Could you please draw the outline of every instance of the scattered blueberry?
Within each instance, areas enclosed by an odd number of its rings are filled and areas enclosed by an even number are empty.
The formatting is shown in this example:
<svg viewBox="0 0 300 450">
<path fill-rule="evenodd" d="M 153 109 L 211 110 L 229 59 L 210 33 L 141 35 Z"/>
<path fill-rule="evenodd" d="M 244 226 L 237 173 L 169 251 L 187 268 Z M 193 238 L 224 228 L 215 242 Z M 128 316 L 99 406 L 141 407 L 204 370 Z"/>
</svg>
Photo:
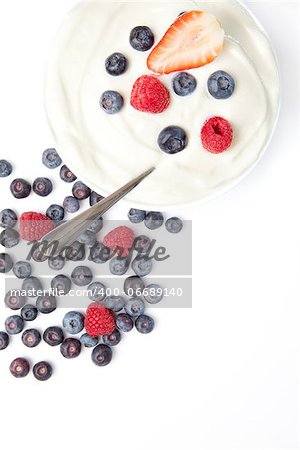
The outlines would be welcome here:
<svg viewBox="0 0 300 450">
<path fill-rule="evenodd" d="M 80 341 L 83 346 L 87 348 L 91 348 L 96 346 L 97 345 L 99 341 L 98 337 L 93 337 L 88 334 L 89 333 L 85 333 L 80 337 Z"/>
<path fill-rule="evenodd" d="M 88 296 L 90 300 L 95 301 L 102 301 L 106 296 L 106 288 L 104 284 L 100 282 L 92 282 L 88 287 Z"/>
<path fill-rule="evenodd" d="M 7 229 L 8 228 L 13 228 L 16 224 L 18 219 L 16 214 L 13 210 L 9 209 L 5 209 L 0 212 L 0 227 Z"/>
<path fill-rule="evenodd" d="M 211 95 L 216 99 L 225 99 L 229 98 L 233 94 L 235 87 L 235 82 L 231 75 L 225 72 L 220 70 L 213 73 L 209 78 L 207 84 L 208 90 Z"/>
<path fill-rule="evenodd" d="M 62 270 L 65 264 L 65 259 L 63 256 L 59 255 L 56 256 L 48 258 L 48 265 L 50 269 L 55 270 Z"/>
<path fill-rule="evenodd" d="M 73 186 L 72 188 L 72 192 L 73 196 L 79 200 L 83 200 L 88 198 L 89 197 L 91 192 L 90 188 L 80 181 L 76 181 Z"/>
<path fill-rule="evenodd" d="M 66 295 L 70 292 L 72 283 L 71 282 L 70 278 L 62 274 L 60 274 L 56 276 L 51 280 L 51 288 L 55 291 L 55 295 Z"/>
<path fill-rule="evenodd" d="M 114 275 L 120 276 L 125 274 L 127 271 L 129 267 L 129 262 L 127 257 L 114 257 L 116 258 L 112 258 L 109 263 L 110 272 Z"/>
<path fill-rule="evenodd" d="M 91 221 L 90 222 L 88 227 L 87 230 L 92 232 L 97 233 L 103 228 L 103 218 L 101 217 L 97 217 L 97 218 Z"/>
<path fill-rule="evenodd" d="M 138 317 L 135 323 L 135 328 L 136 326 L 137 331 L 143 334 L 147 334 L 153 331 L 154 327 L 154 320 L 150 317 L 146 315 L 142 315 Z"/>
<path fill-rule="evenodd" d="M 115 114 L 119 112 L 122 108 L 124 103 L 124 100 L 122 96 L 118 92 L 110 90 L 108 90 L 103 93 L 100 99 L 100 105 L 103 110 L 104 111 L 108 114 Z"/>
<path fill-rule="evenodd" d="M 47 362 L 46 361 L 42 361 L 37 363 L 33 366 L 33 374 L 35 378 L 39 381 L 47 381 L 52 375 L 53 370 L 51 365 Z"/>
<path fill-rule="evenodd" d="M 148 237 L 144 235 L 141 235 L 136 238 L 135 237 L 134 245 L 134 249 L 140 254 L 144 254 L 148 253 L 150 249 L 152 244 L 152 240 Z"/>
<path fill-rule="evenodd" d="M 18 244 L 20 240 L 19 233 L 14 229 L 9 228 L 4 230 L 3 230 L 0 235 L 0 244 L 6 248 L 11 248 L 17 245 L 19 245 Z"/>
<path fill-rule="evenodd" d="M 121 334 L 119 330 L 117 329 L 115 329 L 112 333 L 108 335 L 104 335 L 102 338 L 104 344 L 111 346 L 116 346 L 121 340 Z"/>
<path fill-rule="evenodd" d="M 63 206 L 66 212 L 71 213 L 71 214 L 76 212 L 79 210 L 80 206 L 78 199 L 72 196 L 68 196 L 64 199 L 63 204 Z"/>
<path fill-rule="evenodd" d="M 182 72 L 175 76 L 173 80 L 173 88 L 175 93 L 180 96 L 186 96 L 194 92 L 197 86 L 197 82 L 195 77 L 192 75 L 186 72 Z"/>
<path fill-rule="evenodd" d="M 151 304 L 156 304 L 160 302 L 162 300 L 163 296 L 163 290 L 159 285 L 155 284 L 151 284 L 147 286 L 146 285 L 143 296 L 146 301 Z"/>
<path fill-rule="evenodd" d="M 93 275 L 89 267 L 85 266 L 78 266 L 73 269 L 73 270 L 71 274 L 71 278 L 74 284 L 78 286 L 85 286 L 91 283 L 92 279 L 93 279 Z"/>
<path fill-rule="evenodd" d="M 139 277 L 143 277 L 147 275 L 151 272 L 152 268 L 152 261 L 151 259 L 147 257 L 142 255 L 138 255 L 132 262 L 132 266 L 131 264 L 133 270 Z"/>
<path fill-rule="evenodd" d="M 41 282 L 37 277 L 31 276 L 23 280 L 22 286 L 22 290 L 26 293 L 27 297 L 37 297 L 38 295 L 38 291 L 42 291 L 43 287 Z"/>
<path fill-rule="evenodd" d="M 168 232 L 173 233 L 178 233 L 182 230 L 183 226 L 183 224 L 182 220 L 177 217 L 171 217 L 173 218 L 169 218 L 165 223 L 165 226 Z"/>
<path fill-rule="evenodd" d="M 93 206 L 104 198 L 104 197 L 100 195 L 94 191 L 92 191 L 90 195 L 90 200 L 89 198 L 90 206 Z"/>
<path fill-rule="evenodd" d="M 41 341 L 41 335 L 39 331 L 35 329 L 28 329 L 24 331 L 21 338 L 24 345 L 30 348 L 36 347 Z"/>
<path fill-rule="evenodd" d="M 9 335 L 5 332 L 0 331 L 0 351 L 6 349 L 8 347 L 9 343 Z"/>
<path fill-rule="evenodd" d="M 93 232 L 89 230 L 86 230 L 79 236 L 78 241 L 83 244 L 89 247 L 93 247 L 95 245 L 96 241 L 96 234 Z"/>
<path fill-rule="evenodd" d="M 118 76 L 122 74 L 126 71 L 127 67 L 127 60 L 125 56 L 122 54 L 117 52 L 112 54 L 106 59 L 105 64 L 105 68 L 108 73 L 113 76 Z"/>
<path fill-rule="evenodd" d="M 146 227 L 149 229 L 154 230 L 158 228 L 163 225 L 164 219 L 164 218 L 161 212 L 156 212 L 152 211 L 147 213 L 146 217 L 144 222 Z"/>
<path fill-rule="evenodd" d="M 137 295 L 138 296 L 142 295 L 144 287 L 145 287 L 143 280 L 138 276 L 131 276 L 127 278 L 126 278 L 124 282 L 124 291 L 127 295 L 131 297 Z"/>
<path fill-rule="evenodd" d="M 70 183 L 76 180 L 77 178 L 72 172 L 66 165 L 63 165 L 60 170 L 60 178 L 64 181 L 68 183 Z"/>
<path fill-rule="evenodd" d="M 181 151 L 186 147 L 188 142 L 186 133 L 182 128 L 175 126 L 168 126 L 161 131 L 158 138 L 158 144 L 161 150 L 169 154 L 173 154 L 177 153 Z"/>
<path fill-rule="evenodd" d="M 18 334 L 22 332 L 24 327 L 24 320 L 18 315 L 12 315 L 5 320 L 5 328 L 7 333 L 11 335 L 13 335 Z"/>
<path fill-rule="evenodd" d="M 26 296 L 22 296 L 12 290 L 11 290 L 7 292 L 5 296 L 4 302 L 7 307 L 13 310 L 18 310 L 22 308 L 25 304 L 26 300 Z"/>
<path fill-rule="evenodd" d="M 7 273 L 11 270 L 13 266 L 13 262 L 11 256 L 5 253 L 0 253 L 0 273 Z"/>
<path fill-rule="evenodd" d="M 48 257 L 45 251 L 38 247 L 31 252 L 31 255 L 34 261 L 39 262 L 43 262 L 47 260 L 48 258 Z"/>
<path fill-rule="evenodd" d="M 62 164 L 62 161 L 55 148 L 49 148 L 45 150 L 42 155 L 42 162 L 46 167 L 50 169 L 54 169 L 58 167 Z"/>
<path fill-rule="evenodd" d="M 5 160 L 0 160 L 0 177 L 8 177 L 12 172 L 12 164 Z"/>
<path fill-rule="evenodd" d="M 137 317 L 143 314 L 145 310 L 145 306 L 143 301 L 141 298 L 135 297 L 128 300 L 125 306 L 125 312 L 132 317 Z"/>
<path fill-rule="evenodd" d="M 54 204 L 53 204 L 49 206 L 46 212 L 46 216 L 47 216 L 53 220 L 55 222 L 59 222 L 63 220 L 64 218 L 64 209 L 62 206 Z"/>
<path fill-rule="evenodd" d="M 10 185 L 10 189 L 12 194 L 15 198 L 20 199 L 28 197 L 31 191 L 31 184 L 27 181 L 21 178 L 20 178 L 13 180 Z"/>
<path fill-rule="evenodd" d="M 38 177 L 40 178 L 36 178 L 33 183 L 33 191 L 38 195 L 44 197 L 48 196 L 52 191 L 53 190 L 53 186 L 51 180 L 47 178 L 43 177 Z"/>
<path fill-rule="evenodd" d="M 27 305 L 23 306 L 20 312 L 20 314 L 23 320 L 28 321 L 34 321 L 36 318 L 38 314 L 38 310 L 35 306 L 30 304 L 25 304 Z"/>
<path fill-rule="evenodd" d="M 105 366 L 111 362 L 112 356 L 112 351 L 110 347 L 104 344 L 99 344 L 93 349 L 92 354 L 92 361 L 98 366 Z"/>
<path fill-rule="evenodd" d="M 30 277 L 32 272 L 32 268 L 30 263 L 26 261 L 19 261 L 15 263 L 13 267 L 13 271 L 16 277 L 20 279 L 22 279 Z"/>
<path fill-rule="evenodd" d="M 76 262 L 77 261 L 81 261 L 85 259 L 85 246 L 78 241 L 75 241 L 72 245 L 66 248 L 65 253 L 66 259 L 69 260 Z"/>
<path fill-rule="evenodd" d="M 110 258 L 110 250 L 103 244 L 99 242 L 95 242 L 97 243 L 90 249 L 89 260 L 93 262 L 98 264 L 107 262 Z"/>
<path fill-rule="evenodd" d="M 43 295 L 45 296 L 40 296 L 38 297 L 36 302 L 36 306 L 39 312 L 44 314 L 48 314 L 52 312 L 57 308 L 57 304 L 56 299 L 54 296 L 48 295 Z"/>
<path fill-rule="evenodd" d="M 63 341 L 63 342 L 60 347 L 61 354 L 67 359 L 71 359 L 75 358 L 79 356 L 81 352 L 81 343 L 78 339 L 74 338 L 68 338 Z"/>
<path fill-rule="evenodd" d="M 131 208 L 128 213 L 128 217 L 131 223 L 139 223 L 143 222 L 146 216 L 146 211 L 137 209 Z"/>
<path fill-rule="evenodd" d="M 103 303 L 105 307 L 113 311 L 114 312 L 118 312 L 122 310 L 125 306 L 125 299 L 121 296 L 109 296 L 104 299 Z"/>
<path fill-rule="evenodd" d="M 43 334 L 43 339 L 48 345 L 53 346 L 57 346 L 61 344 L 64 340 L 64 335 L 63 330 L 59 327 L 55 326 L 51 326 L 46 329 Z"/>
<path fill-rule="evenodd" d="M 146 26 L 138 26 L 134 28 L 133 28 L 130 34 L 130 43 L 132 47 L 136 50 L 141 51 L 147 51 L 153 46 L 154 42 L 154 36 L 150 28 Z"/>
<path fill-rule="evenodd" d="M 74 335 L 79 333 L 83 330 L 84 326 L 84 315 L 79 312 L 75 311 L 70 311 L 64 316 L 63 321 L 63 327 L 67 333 Z"/>
<path fill-rule="evenodd" d="M 126 313 L 121 313 L 116 316 L 116 325 L 119 330 L 124 332 L 128 332 L 132 330 L 134 324 L 132 318 Z"/>
<path fill-rule="evenodd" d="M 12 361 L 9 368 L 12 375 L 17 378 L 23 378 L 27 376 L 30 370 L 30 365 L 28 361 L 24 358 L 16 358 L 16 359 Z"/>
</svg>

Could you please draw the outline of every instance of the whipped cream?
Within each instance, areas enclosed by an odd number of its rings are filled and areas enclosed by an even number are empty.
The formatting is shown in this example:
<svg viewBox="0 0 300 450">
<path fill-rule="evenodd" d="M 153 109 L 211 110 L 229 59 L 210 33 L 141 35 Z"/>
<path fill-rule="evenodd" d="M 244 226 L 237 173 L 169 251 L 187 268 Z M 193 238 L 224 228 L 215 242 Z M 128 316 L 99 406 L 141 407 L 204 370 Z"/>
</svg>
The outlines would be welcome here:
<svg viewBox="0 0 300 450">
<path fill-rule="evenodd" d="M 255 20 L 238 1 L 222 1 L 122 2 L 81 2 L 69 13 L 57 37 L 50 59 L 46 83 L 46 109 L 59 151 L 65 162 L 74 172 L 100 194 L 105 195 L 112 192 L 151 166 L 155 166 L 156 170 L 126 197 L 134 205 L 148 209 L 166 208 L 198 202 L 223 192 L 237 182 L 257 161 L 266 147 L 277 119 L 279 100 L 279 81 L 276 60 L 267 37 Z M 172 88 L 172 80 L 176 74 L 164 75 L 159 78 L 170 91 L 171 101 L 169 108 L 161 114 L 148 114 L 135 110 L 130 104 L 130 95 L 132 87 L 137 78 L 144 74 L 151 74 L 146 63 L 149 52 L 139 52 L 130 47 L 129 33 L 136 25 L 148 25 L 155 34 L 155 46 L 181 11 L 199 9 L 213 13 L 221 23 L 226 35 L 222 53 L 209 65 L 188 71 L 197 78 L 197 88 L 191 96 L 177 97 Z M 234 140 L 229 150 L 217 155 L 207 152 L 201 145 L 200 133 L 203 123 L 212 116 L 221 116 L 230 121 L 234 130 Z M 189 143 L 185 150 L 173 155 L 167 155 L 160 150 L 157 141 L 160 131 L 168 125 L 178 125 L 187 132 Z M 207 91 L 207 79 L 216 70 L 224 70 L 233 76 L 236 84 L 234 95 L 226 100 L 216 100 Z M 102 111 L 99 105 L 100 95 L 106 90 L 115 90 L 121 93 L 125 101 L 123 109 L 115 115 L 109 115 Z M 125 74 L 115 77 L 109 75 L 105 69 L 105 58 L 115 52 L 121 52 L 127 57 L 129 65 Z"/>
</svg>

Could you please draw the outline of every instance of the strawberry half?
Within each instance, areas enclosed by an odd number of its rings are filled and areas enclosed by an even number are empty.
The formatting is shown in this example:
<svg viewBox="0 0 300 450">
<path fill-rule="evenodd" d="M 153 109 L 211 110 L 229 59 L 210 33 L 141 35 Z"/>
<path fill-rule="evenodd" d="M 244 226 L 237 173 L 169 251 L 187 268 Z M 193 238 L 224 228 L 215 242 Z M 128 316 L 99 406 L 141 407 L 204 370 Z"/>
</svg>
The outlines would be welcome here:
<svg viewBox="0 0 300 450">
<path fill-rule="evenodd" d="M 149 56 L 147 61 L 147 65 L 149 69 L 156 73 L 163 74 L 168 74 L 172 72 L 201 67 L 213 61 L 222 51 L 224 39 L 224 31 L 215 16 L 209 13 L 197 10 L 193 10 L 182 15 L 171 25 L 162 39 L 152 51 Z"/>
</svg>

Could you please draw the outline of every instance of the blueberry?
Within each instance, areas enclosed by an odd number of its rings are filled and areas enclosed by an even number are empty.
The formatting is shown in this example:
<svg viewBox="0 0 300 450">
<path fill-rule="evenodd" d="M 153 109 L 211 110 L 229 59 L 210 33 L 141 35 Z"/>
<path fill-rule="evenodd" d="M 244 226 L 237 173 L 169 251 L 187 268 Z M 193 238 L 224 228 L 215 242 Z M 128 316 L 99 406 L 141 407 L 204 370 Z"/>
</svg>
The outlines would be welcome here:
<svg viewBox="0 0 300 450">
<path fill-rule="evenodd" d="M 80 312 L 74 311 L 70 311 L 64 316 L 63 321 L 63 327 L 67 333 L 74 335 L 79 333 L 83 330 L 84 326 L 84 316 Z"/>
<path fill-rule="evenodd" d="M 145 286 L 143 281 L 140 277 L 136 276 L 131 276 L 127 278 L 126 278 L 124 282 L 124 292 L 129 296 L 138 296 L 142 295 Z"/>
<path fill-rule="evenodd" d="M 71 213 L 71 214 L 76 212 L 79 210 L 80 206 L 78 199 L 72 196 L 68 196 L 64 199 L 63 204 L 63 206 L 66 212 Z"/>
<path fill-rule="evenodd" d="M 147 334 L 153 331 L 154 327 L 154 320 L 150 317 L 146 315 L 142 315 L 138 317 L 135 323 L 135 328 L 136 326 L 137 331 L 143 334 Z"/>
<path fill-rule="evenodd" d="M 51 365 L 48 362 L 44 361 L 40 361 L 33 366 L 33 374 L 35 378 L 39 381 L 47 381 L 52 375 L 53 370 Z"/>
<path fill-rule="evenodd" d="M 9 176 L 12 172 L 12 164 L 5 160 L 0 160 L 0 177 L 5 177 Z"/>
<path fill-rule="evenodd" d="M 79 236 L 78 241 L 83 244 L 88 246 L 89 247 L 93 247 L 94 244 L 95 246 L 96 240 L 96 234 L 93 232 L 89 230 L 86 230 Z"/>
<path fill-rule="evenodd" d="M 9 336 L 6 332 L 2 332 L 1 330 L 0 335 L 0 351 L 6 349 L 8 347 L 9 343 Z"/>
<path fill-rule="evenodd" d="M 75 262 L 77 261 L 81 261 L 85 259 L 85 246 L 78 241 L 75 241 L 73 244 L 65 249 L 65 255 L 67 260 L 70 260 Z"/>
<path fill-rule="evenodd" d="M 43 262 L 47 260 L 48 258 L 45 251 L 44 251 L 38 247 L 32 251 L 31 255 L 34 261 L 39 262 Z"/>
<path fill-rule="evenodd" d="M 24 320 L 18 315 L 12 315 L 5 320 L 5 328 L 7 333 L 11 335 L 13 335 L 18 334 L 22 332 L 24 327 Z"/>
<path fill-rule="evenodd" d="M 182 230 L 183 226 L 183 224 L 182 220 L 177 217 L 171 217 L 173 218 L 169 218 L 165 223 L 165 226 L 168 232 L 173 233 L 178 233 Z"/>
<path fill-rule="evenodd" d="M 197 86 L 197 82 L 194 76 L 186 72 L 182 72 L 175 76 L 173 80 L 173 88 L 175 93 L 180 96 L 186 96 L 194 92 Z"/>
<path fill-rule="evenodd" d="M 71 278 L 74 284 L 78 286 L 85 286 L 91 283 L 93 276 L 92 271 L 88 268 L 90 267 L 82 266 L 78 266 L 73 269 L 73 270 L 71 274 Z"/>
<path fill-rule="evenodd" d="M 20 312 L 20 314 L 23 320 L 28 321 L 34 321 L 37 317 L 38 313 L 38 309 L 34 306 L 30 304 L 25 304 L 27 305 L 23 306 Z"/>
<path fill-rule="evenodd" d="M 119 330 L 117 329 L 115 329 L 112 333 L 108 335 L 104 335 L 102 338 L 104 344 L 111 346 L 116 346 L 121 340 L 121 334 Z"/>
<path fill-rule="evenodd" d="M 38 195 L 42 197 L 45 197 L 49 195 L 52 191 L 53 190 L 53 186 L 51 180 L 47 178 L 43 177 L 38 177 L 40 178 L 36 178 L 33 183 L 33 191 Z"/>
<path fill-rule="evenodd" d="M 151 247 L 152 241 L 150 238 L 144 235 L 141 235 L 136 238 L 135 239 L 134 244 L 134 248 L 139 254 L 143 254 L 148 253 Z M 148 222 L 149 220 L 151 218 L 148 218 Z"/>
<path fill-rule="evenodd" d="M 130 43 L 132 47 L 136 50 L 141 51 L 147 51 L 153 46 L 154 42 L 154 36 L 150 28 L 146 26 L 138 26 L 134 28 L 133 28 L 130 34 Z"/>
<path fill-rule="evenodd" d="M 95 301 L 102 301 L 106 296 L 106 288 L 104 284 L 100 282 L 93 282 L 95 283 L 91 283 L 88 287 L 88 296 L 90 300 Z"/>
<path fill-rule="evenodd" d="M 15 198 L 20 199 L 28 197 L 31 191 L 31 186 L 29 182 L 21 178 L 20 178 L 13 180 L 10 185 L 10 189 L 12 194 Z"/>
<path fill-rule="evenodd" d="M 154 230 L 162 226 L 163 222 L 164 222 L 164 218 L 161 212 L 149 211 L 147 214 L 144 222 L 146 227 L 151 230 Z"/>
<path fill-rule="evenodd" d="M 45 296 L 40 296 L 38 297 L 36 302 L 36 306 L 39 312 L 44 314 L 48 314 L 52 312 L 57 308 L 57 304 L 56 299 L 54 296 L 50 295 L 43 295 Z"/>
<path fill-rule="evenodd" d="M 28 361 L 24 358 L 16 358 L 16 359 L 12 361 L 9 368 L 12 375 L 17 378 L 23 378 L 27 376 L 30 370 L 30 365 Z"/>
<path fill-rule="evenodd" d="M 8 228 L 13 228 L 16 224 L 18 219 L 16 214 L 13 210 L 9 209 L 5 209 L 0 212 L 0 227 L 7 229 Z"/>
<path fill-rule="evenodd" d="M 65 258 L 63 257 L 64 256 L 59 255 L 49 258 L 48 259 L 48 265 L 50 269 L 55 270 L 62 270 L 65 264 Z"/>
<path fill-rule="evenodd" d="M 90 200 L 89 198 L 90 206 L 93 206 L 104 198 L 104 197 L 100 195 L 94 191 L 92 191 L 90 195 Z"/>
<path fill-rule="evenodd" d="M 20 279 L 22 279 L 30 277 L 32 272 L 32 268 L 30 263 L 26 261 L 19 261 L 15 263 L 13 267 L 13 271 L 16 277 Z"/>
<path fill-rule="evenodd" d="M 103 228 L 103 219 L 102 217 L 98 217 L 91 221 L 90 221 L 89 225 L 87 229 L 87 230 L 92 232 L 97 233 Z"/>
<path fill-rule="evenodd" d="M 151 284 L 147 286 L 146 285 L 143 296 L 146 301 L 151 304 L 156 304 L 160 302 L 162 300 L 163 296 L 163 290 L 159 285 L 155 284 Z"/>
<path fill-rule="evenodd" d="M 13 266 L 13 262 L 11 256 L 5 253 L 0 253 L 0 273 L 7 273 L 11 270 Z"/>
<path fill-rule="evenodd" d="M 72 172 L 66 165 L 63 165 L 60 170 L 60 178 L 64 181 L 68 183 L 70 183 L 76 180 L 77 178 Z"/>
<path fill-rule="evenodd" d="M 48 345 L 53 346 L 57 346 L 61 344 L 64 340 L 64 335 L 63 330 L 59 327 L 55 326 L 51 326 L 46 329 L 43 334 L 43 339 Z"/>
<path fill-rule="evenodd" d="M 26 300 L 26 297 L 19 294 L 18 293 L 11 290 L 6 293 L 4 301 L 6 306 L 11 309 L 14 310 L 18 310 L 22 308 L 25 304 Z"/>
<path fill-rule="evenodd" d="M 127 60 L 125 56 L 122 54 L 117 52 L 112 54 L 106 59 L 105 64 L 105 68 L 108 73 L 113 76 L 117 76 L 122 74 L 126 71 L 127 67 Z"/>
<path fill-rule="evenodd" d="M 116 316 L 116 325 L 119 330 L 124 332 L 128 332 L 132 330 L 134 324 L 132 318 L 126 313 L 121 313 Z"/>
<path fill-rule="evenodd" d="M 112 356 L 112 352 L 111 348 L 107 345 L 103 344 L 99 344 L 93 349 L 92 354 L 92 361 L 98 366 L 105 366 L 111 362 Z"/>
<path fill-rule="evenodd" d="M 125 299 L 121 296 L 109 296 L 104 299 L 103 303 L 105 307 L 115 312 L 118 312 L 122 310 L 125 306 Z"/>
<path fill-rule="evenodd" d="M 114 257 L 116 258 L 112 258 L 109 263 L 110 272 L 114 275 L 120 276 L 125 274 L 127 271 L 129 267 L 129 262 L 127 257 Z"/>
<path fill-rule="evenodd" d="M 211 95 L 216 99 L 228 99 L 233 94 L 235 87 L 235 82 L 231 75 L 224 71 L 219 70 L 213 73 L 209 78 L 207 84 L 208 90 Z"/>
<path fill-rule="evenodd" d="M 128 213 L 128 217 L 131 223 L 139 223 L 143 222 L 146 216 L 146 211 L 142 210 L 136 209 L 131 208 Z"/>
<path fill-rule="evenodd" d="M 79 356 L 81 352 L 81 343 L 78 339 L 74 338 L 68 338 L 63 341 L 63 342 L 60 347 L 61 354 L 67 359 L 71 359 L 75 358 Z"/>
<path fill-rule="evenodd" d="M 161 131 L 158 138 L 158 144 L 161 150 L 168 154 L 173 154 L 177 153 L 181 151 L 186 147 L 188 142 L 186 133 L 182 128 L 175 126 L 168 126 Z"/>
<path fill-rule="evenodd" d="M 31 276 L 23 280 L 22 286 L 22 290 L 25 292 L 27 297 L 37 297 L 39 293 L 38 291 L 42 291 L 43 287 L 41 282 L 37 277 Z"/>
<path fill-rule="evenodd" d="M 46 216 L 47 216 L 53 220 L 55 222 L 59 222 L 63 220 L 64 218 L 64 213 L 65 215 L 64 209 L 62 206 L 54 204 L 53 204 L 49 206 L 46 212 Z"/>
<path fill-rule="evenodd" d="M 54 169 L 58 167 L 62 164 L 62 161 L 55 148 L 49 148 L 45 150 L 42 155 L 42 162 L 46 167 L 50 169 Z"/>
<path fill-rule="evenodd" d="M 4 230 L 3 230 L 0 235 L 0 244 L 6 248 L 11 248 L 19 244 L 20 238 L 19 233 L 14 229 L 9 228 Z"/>
<path fill-rule="evenodd" d="M 94 246 L 90 249 L 89 260 L 93 262 L 98 264 L 107 262 L 110 258 L 110 250 L 103 244 L 99 242 L 96 242 Z"/>
<path fill-rule="evenodd" d="M 72 192 L 73 196 L 79 200 L 83 200 L 88 198 L 89 197 L 91 192 L 90 188 L 80 181 L 76 181 L 73 186 L 72 188 Z"/>
<path fill-rule="evenodd" d="M 137 297 L 132 297 L 134 298 L 129 299 L 125 307 L 125 312 L 132 317 L 137 317 L 143 314 L 145 309 L 145 307 L 144 303 L 142 299 Z"/>
<path fill-rule="evenodd" d="M 83 346 L 87 348 L 91 348 L 96 346 L 97 345 L 99 341 L 98 337 L 93 337 L 88 334 L 89 333 L 85 333 L 80 337 L 80 341 Z"/>
<path fill-rule="evenodd" d="M 72 283 L 71 282 L 70 278 L 62 274 L 60 274 L 56 276 L 51 280 L 51 288 L 55 291 L 55 295 L 66 295 L 70 292 Z"/>
<path fill-rule="evenodd" d="M 39 331 L 35 329 L 28 329 L 24 331 L 21 338 L 24 345 L 30 348 L 36 347 L 41 341 L 41 335 Z"/>
<path fill-rule="evenodd" d="M 152 261 L 151 259 L 147 257 L 142 255 L 138 255 L 132 262 L 132 268 L 135 273 L 140 277 L 143 277 L 147 275 L 151 272 L 152 268 Z"/>
<path fill-rule="evenodd" d="M 108 114 L 115 114 L 119 112 L 122 108 L 124 103 L 124 100 L 120 93 L 116 92 L 117 91 L 108 90 L 103 93 L 100 99 L 100 105 L 103 110 L 104 111 Z"/>
</svg>

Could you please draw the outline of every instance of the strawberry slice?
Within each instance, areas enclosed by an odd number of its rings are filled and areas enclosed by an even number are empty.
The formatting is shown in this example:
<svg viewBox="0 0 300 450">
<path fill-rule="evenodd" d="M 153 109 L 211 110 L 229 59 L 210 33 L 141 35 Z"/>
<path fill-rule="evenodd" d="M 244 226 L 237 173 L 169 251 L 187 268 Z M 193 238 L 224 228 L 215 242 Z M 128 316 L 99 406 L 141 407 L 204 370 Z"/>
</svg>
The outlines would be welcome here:
<svg viewBox="0 0 300 450">
<path fill-rule="evenodd" d="M 193 10 L 182 15 L 173 23 L 164 36 L 148 56 L 147 65 L 149 69 L 156 73 L 163 74 L 168 74 L 172 72 L 201 67 L 213 61 L 222 51 L 224 39 L 224 31 L 215 16 L 209 13 L 197 10 Z"/>
</svg>

